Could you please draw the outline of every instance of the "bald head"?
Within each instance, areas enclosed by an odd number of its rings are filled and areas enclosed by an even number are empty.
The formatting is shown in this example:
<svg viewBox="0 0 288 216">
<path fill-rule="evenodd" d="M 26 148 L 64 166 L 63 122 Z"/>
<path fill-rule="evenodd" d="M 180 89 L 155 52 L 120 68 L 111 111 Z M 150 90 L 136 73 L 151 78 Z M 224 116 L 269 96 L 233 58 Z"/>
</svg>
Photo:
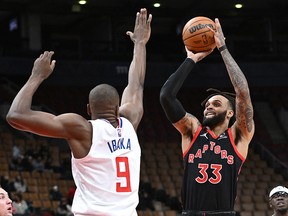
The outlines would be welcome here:
<svg viewBox="0 0 288 216">
<path fill-rule="evenodd" d="M 100 84 L 91 90 L 89 96 L 89 100 L 90 108 L 92 113 L 98 113 L 109 112 L 109 110 L 114 110 L 116 106 L 117 108 L 119 105 L 119 95 L 116 89 L 113 87 L 107 84 Z"/>
</svg>

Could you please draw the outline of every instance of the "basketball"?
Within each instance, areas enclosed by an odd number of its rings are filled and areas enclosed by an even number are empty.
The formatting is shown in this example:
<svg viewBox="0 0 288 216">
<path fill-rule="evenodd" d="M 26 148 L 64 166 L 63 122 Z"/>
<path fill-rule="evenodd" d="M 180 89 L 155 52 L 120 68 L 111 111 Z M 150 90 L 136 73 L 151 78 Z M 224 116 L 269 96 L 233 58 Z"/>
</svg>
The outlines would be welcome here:
<svg viewBox="0 0 288 216">
<path fill-rule="evenodd" d="M 195 53 L 208 51 L 215 48 L 216 46 L 214 38 L 214 33 L 207 28 L 207 26 L 212 27 L 210 28 L 215 29 L 215 25 L 214 21 L 206 17 L 202 16 L 198 16 L 198 17 L 193 18 L 188 21 L 183 28 L 182 34 L 182 38 L 184 43 L 188 50 L 189 50 Z"/>
</svg>

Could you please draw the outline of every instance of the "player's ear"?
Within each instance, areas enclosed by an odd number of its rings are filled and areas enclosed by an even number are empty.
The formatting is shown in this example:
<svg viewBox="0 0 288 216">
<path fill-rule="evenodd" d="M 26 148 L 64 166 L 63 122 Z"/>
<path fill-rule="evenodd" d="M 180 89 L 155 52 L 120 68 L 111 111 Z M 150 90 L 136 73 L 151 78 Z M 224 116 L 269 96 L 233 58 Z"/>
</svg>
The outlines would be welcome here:
<svg viewBox="0 0 288 216">
<path fill-rule="evenodd" d="M 91 109 L 89 104 L 87 104 L 87 113 L 90 117 L 91 115 Z"/>
<path fill-rule="evenodd" d="M 271 199 L 269 202 L 269 207 L 272 208 Z"/>
<path fill-rule="evenodd" d="M 227 115 L 229 118 L 233 117 L 234 113 L 234 111 L 229 109 L 228 108 Z"/>
</svg>

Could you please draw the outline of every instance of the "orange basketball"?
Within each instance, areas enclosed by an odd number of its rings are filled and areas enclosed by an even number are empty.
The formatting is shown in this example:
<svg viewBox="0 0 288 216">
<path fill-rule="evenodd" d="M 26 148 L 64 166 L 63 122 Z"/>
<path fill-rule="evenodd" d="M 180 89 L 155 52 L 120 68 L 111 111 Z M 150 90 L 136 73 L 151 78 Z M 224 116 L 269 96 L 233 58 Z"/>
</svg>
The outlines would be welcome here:
<svg viewBox="0 0 288 216">
<path fill-rule="evenodd" d="M 200 16 L 193 18 L 186 23 L 183 29 L 182 34 L 182 38 L 184 43 L 188 50 L 189 50 L 195 53 L 199 52 L 208 51 L 215 48 L 216 46 L 214 38 L 214 33 L 207 28 L 207 26 L 212 27 L 210 28 L 215 29 L 215 22 L 210 19 L 206 17 Z"/>
</svg>

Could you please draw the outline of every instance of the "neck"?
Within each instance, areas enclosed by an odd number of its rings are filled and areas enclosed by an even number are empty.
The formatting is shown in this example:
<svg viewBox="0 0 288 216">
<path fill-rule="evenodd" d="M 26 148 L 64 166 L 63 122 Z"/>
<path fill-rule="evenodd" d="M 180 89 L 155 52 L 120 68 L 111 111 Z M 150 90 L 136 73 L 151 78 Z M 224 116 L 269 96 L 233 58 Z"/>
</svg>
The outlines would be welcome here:
<svg viewBox="0 0 288 216">
<path fill-rule="evenodd" d="M 223 125 L 218 125 L 211 127 L 207 126 L 207 128 L 213 132 L 217 137 L 221 134 L 226 130 L 228 129 L 228 126 L 221 124 Z"/>
<path fill-rule="evenodd" d="M 119 124 L 118 119 L 110 119 L 112 120 L 106 119 L 110 122 L 111 126 L 112 124 L 115 129 Z"/>
<path fill-rule="evenodd" d="M 92 119 L 94 120 L 99 119 L 103 119 L 110 123 L 115 129 L 119 124 L 118 119 L 117 117 L 105 117 L 107 118 L 103 117 L 100 117 Z"/>
<path fill-rule="evenodd" d="M 93 121 L 94 120 L 99 119 L 104 119 L 110 122 L 111 125 L 116 128 L 118 125 L 118 116 L 117 116 L 113 114 L 112 115 L 110 114 L 100 114 L 102 115 L 98 115 L 92 116 Z"/>
</svg>

